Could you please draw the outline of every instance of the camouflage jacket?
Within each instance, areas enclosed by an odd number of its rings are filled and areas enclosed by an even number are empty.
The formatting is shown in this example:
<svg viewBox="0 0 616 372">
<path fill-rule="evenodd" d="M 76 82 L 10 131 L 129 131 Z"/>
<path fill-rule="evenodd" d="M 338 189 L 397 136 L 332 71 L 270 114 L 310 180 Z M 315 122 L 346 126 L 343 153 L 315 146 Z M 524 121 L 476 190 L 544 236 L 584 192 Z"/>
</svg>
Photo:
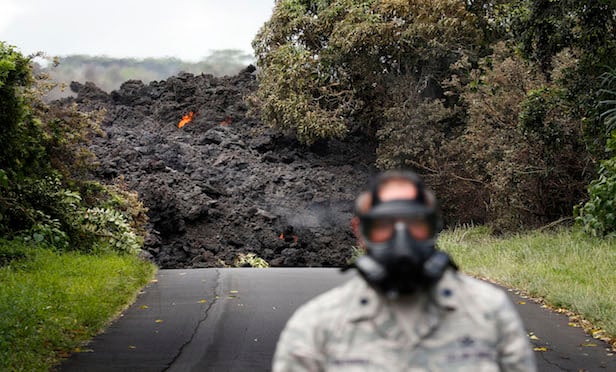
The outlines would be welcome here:
<svg viewBox="0 0 616 372">
<path fill-rule="evenodd" d="M 536 371 L 534 356 L 520 318 L 504 291 L 491 285 L 452 270 L 447 272 L 432 290 L 412 297 L 389 300 L 372 289 L 359 276 L 317 297 L 298 309 L 287 323 L 278 341 L 273 363 L 273 372 L 290 371 L 522 371 Z"/>
</svg>

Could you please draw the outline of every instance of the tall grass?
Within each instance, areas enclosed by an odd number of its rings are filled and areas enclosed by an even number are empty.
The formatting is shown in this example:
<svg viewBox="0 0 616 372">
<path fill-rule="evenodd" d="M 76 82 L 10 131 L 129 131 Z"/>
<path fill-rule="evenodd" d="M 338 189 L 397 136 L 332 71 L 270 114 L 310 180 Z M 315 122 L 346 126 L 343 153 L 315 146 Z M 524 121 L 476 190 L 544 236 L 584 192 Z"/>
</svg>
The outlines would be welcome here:
<svg viewBox="0 0 616 372">
<path fill-rule="evenodd" d="M 0 371 L 47 371 L 60 357 L 65 356 L 99 331 L 132 300 L 138 291 L 154 274 L 155 266 L 128 255 L 107 254 L 95 256 L 76 253 L 60 253 L 46 249 L 22 247 L 14 248 L 17 243 L 0 240 L 0 251 L 10 252 L 16 259 L 6 262 L 0 269 Z"/>
<path fill-rule="evenodd" d="M 552 232 L 534 232 L 507 237 L 495 237 L 490 235 L 488 229 L 483 227 L 453 229 L 443 233 L 439 241 L 441 248 L 451 254 L 462 270 L 473 275 L 491 278 L 504 285 L 527 291 L 531 296 L 542 297 L 552 306 L 565 308 L 583 316 L 612 335 L 616 337 L 616 240 L 587 237 L 577 230 L 564 229 Z"/>
</svg>

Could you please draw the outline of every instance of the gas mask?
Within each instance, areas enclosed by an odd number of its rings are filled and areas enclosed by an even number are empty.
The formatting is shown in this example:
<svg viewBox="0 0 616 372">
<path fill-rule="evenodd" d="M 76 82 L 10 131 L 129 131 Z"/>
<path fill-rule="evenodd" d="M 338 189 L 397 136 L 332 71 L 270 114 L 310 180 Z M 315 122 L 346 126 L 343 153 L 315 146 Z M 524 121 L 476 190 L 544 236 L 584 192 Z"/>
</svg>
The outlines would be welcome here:
<svg viewBox="0 0 616 372">
<path fill-rule="evenodd" d="M 457 268 L 448 255 L 436 249 L 436 236 L 441 228 L 441 220 L 436 208 L 426 204 L 424 190 L 419 185 L 420 197 L 413 200 L 396 200 L 381 202 L 374 192 L 372 208 L 367 212 L 359 215 L 360 221 L 360 233 L 367 247 L 366 255 L 359 257 L 354 264 L 364 279 L 373 287 L 390 298 L 427 289 L 440 279 L 448 267 Z M 418 184 L 414 178 L 414 185 Z"/>
</svg>

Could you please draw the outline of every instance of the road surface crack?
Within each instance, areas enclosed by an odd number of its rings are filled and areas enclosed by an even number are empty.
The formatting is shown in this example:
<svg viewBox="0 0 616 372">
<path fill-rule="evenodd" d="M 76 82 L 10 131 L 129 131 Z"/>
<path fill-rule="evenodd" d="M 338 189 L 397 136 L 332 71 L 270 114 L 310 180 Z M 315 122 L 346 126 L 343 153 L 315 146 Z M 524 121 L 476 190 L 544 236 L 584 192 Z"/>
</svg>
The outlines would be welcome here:
<svg viewBox="0 0 616 372">
<path fill-rule="evenodd" d="M 559 369 L 560 371 L 571 372 L 571 370 L 563 368 L 555 362 L 551 360 L 546 357 L 546 353 L 540 353 L 542 359 L 547 363 Z"/>
<path fill-rule="evenodd" d="M 162 371 L 168 371 L 175 363 L 179 359 L 182 354 L 184 350 L 193 340 L 197 334 L 199 329 L 203 323 L 207 320 L 209 313 L 210 309 L 215 305 L 220 296 L 218 292 L 220 285 L 220 281 L 221 277 L 219 269 L 215 269 L 216 275 L 215 280 L 217 284 L 216 285 L 214 291 L 214 296 L 206 308 L 202 318 L 200 318 L 195 327 L 191 335 L 187 341 L 179 347 L 177 354 L 173 358 Z"/>
</svg>

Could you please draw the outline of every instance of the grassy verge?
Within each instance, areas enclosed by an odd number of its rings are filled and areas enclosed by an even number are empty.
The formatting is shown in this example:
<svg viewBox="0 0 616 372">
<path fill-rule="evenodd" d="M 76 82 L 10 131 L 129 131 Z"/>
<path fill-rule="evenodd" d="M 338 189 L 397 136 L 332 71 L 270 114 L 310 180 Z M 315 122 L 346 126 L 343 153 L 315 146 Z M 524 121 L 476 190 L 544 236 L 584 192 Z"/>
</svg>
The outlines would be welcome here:
<svg viewBox="0 0 616 372">
<path fill-rule="evenodd" d="M 0 240 L 0 252 L 5 252 L 0 273 L 0 370 L 46 371 L 62 357 L 78 349 L 81 343 L 96 334 L 134 298 L 139 289 L 151 279 L 155 271 L 155 266 L 131 256 L 121 256 L 113 254 L 89 255 L 74 253 L 60 253 L 45 249 L 24 247 L 18 243 Z"/>
<path fill-rule="evenodd" d="M 475 228 L 457 229 L 443 233 L 439 241 L 441 248 L 449 252 L 464 271 L 473 275 L 490 278 L 506 286 L 523 290 L 532 296 L 543 298 L 549 306 L 564 308 L 581 315 L 594 325 L 603 329 L 611 336 L 616 336 L 616 240 L 592 238 L 573 230 L 563 230 L 542 233 L 534 232 L 505 238 L 491 237 L 486 228 Z"/>
</svg>

